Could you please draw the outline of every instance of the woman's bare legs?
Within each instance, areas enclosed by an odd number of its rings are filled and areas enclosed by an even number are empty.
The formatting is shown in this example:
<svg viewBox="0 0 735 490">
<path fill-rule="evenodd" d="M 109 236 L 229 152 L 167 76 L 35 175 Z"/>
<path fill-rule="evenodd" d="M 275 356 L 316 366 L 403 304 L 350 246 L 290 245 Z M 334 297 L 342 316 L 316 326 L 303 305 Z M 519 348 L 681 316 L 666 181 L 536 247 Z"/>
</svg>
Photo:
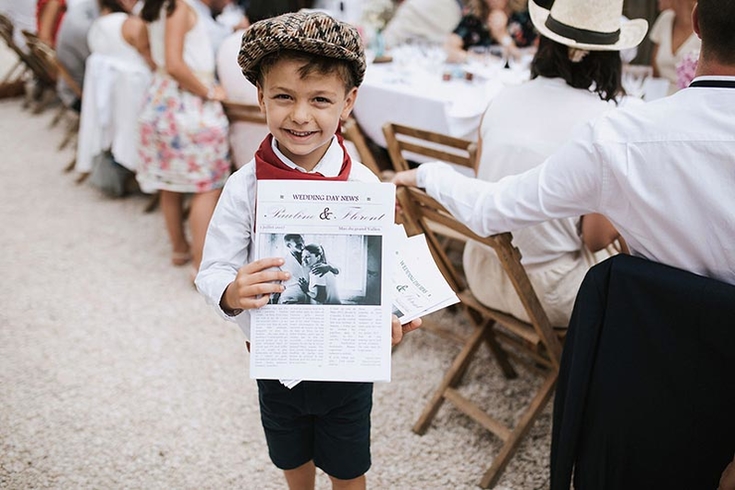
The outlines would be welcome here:
<svg viewBox="0 0 735 490">
<path fill-rule="evenodd" d="M 216 189 L 210 191 L 194 194 L 191 200 L 189 215 L 189 224 L 191 232 L 191 247 L 193 267 L 198 270 L 202 257 L 204 241 L 209 224 L 222 189 Z"/>
<path fill-rule="evenodd" d="M 183 219 L 183 194 L 169 191 L 161 190 L 160 195 L 161 208 L 163 213 L 172 248 L 172 263 L 175 265 L 183 265 L 188 262 L 190 247 L 185 234 Z"/>
</svg>

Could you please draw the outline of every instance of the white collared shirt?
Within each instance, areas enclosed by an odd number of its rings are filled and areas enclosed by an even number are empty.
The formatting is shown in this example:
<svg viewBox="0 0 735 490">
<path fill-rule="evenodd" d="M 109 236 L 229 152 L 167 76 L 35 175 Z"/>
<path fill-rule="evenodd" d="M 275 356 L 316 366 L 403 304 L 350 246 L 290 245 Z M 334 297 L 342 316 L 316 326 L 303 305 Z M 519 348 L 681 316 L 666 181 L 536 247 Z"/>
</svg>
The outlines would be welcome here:
<svg viewBox="0 0 735 490">
<path fill-rule="evenodd" d="M 527 172 L 490 183 L 461 176 L 444 163 L 423 164 L 418 170 L 418 184 L 481 236 L 514 230 L 547 220 L 598 212 L 609 218 L 626 240 L 633 254 L 735 285 L 735 88 L 686 88 L 669 97 L 635 107 L 613 111 L 585 125 L 573 139 L 539 166 Z M 700 77 L 695 80 L 722 80 L 735 81 L 735 77 Z"/>
<path fill-rule="evenodd" d="M 202 262 L 196 280 L 197 288 L 225 319 L 236 321 L 249 340 L 250 334 L 250 316 L 248 310 L 234 317 L 228 315 L 220 308 L 220 301 L 226 288 L 235 278 L 238 270 L 245 265 L 253 261 L 255 252 L 252 246 L 254 235 L 255 198 L 257 186 L 255 171 L 255 163 L 253 159 L 247 164 L 232 174 L 226 183 L 210 222 L 204 246 Z M 325 154 L 312 172 L 318 172 L 327 177 L 333 177 L 338 175 L 342 167 L 344 153 L 335 136 Z M 366 167 L 353 159 L 348 181 L 369 182 L 379 182 L 378 178 Z M 273 137 L 273 149 L 277 155 L 287 166 L 305 171 L 283 155 Z"/>
</svg>

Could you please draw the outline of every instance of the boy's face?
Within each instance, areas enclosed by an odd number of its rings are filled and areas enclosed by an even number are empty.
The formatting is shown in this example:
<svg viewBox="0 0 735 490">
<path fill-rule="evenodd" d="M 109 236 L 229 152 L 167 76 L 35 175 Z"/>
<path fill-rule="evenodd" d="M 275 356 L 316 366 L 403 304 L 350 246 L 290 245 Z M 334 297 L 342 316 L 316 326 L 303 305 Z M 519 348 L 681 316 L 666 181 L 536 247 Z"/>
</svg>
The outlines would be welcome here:
<svg viewBox="0 0 735 490">
<path fill-rule="evenodd" d="M 344 83 L 336 73 L 325 74 L 313 73 L 302 79 L 299 73 L 302 62 L 285 59 L 275 63 L 264 77 L 262 86 L 258 86 L 259 105 L 266 117 L 269 130 L 276 140 L 281 152 L 299 166 L 308 171 L 313 169 L 326 152 L 340 121 L 348 117 L 354 105 L 358 88 L 352 89 L 346 94 Z"/>
</svg>

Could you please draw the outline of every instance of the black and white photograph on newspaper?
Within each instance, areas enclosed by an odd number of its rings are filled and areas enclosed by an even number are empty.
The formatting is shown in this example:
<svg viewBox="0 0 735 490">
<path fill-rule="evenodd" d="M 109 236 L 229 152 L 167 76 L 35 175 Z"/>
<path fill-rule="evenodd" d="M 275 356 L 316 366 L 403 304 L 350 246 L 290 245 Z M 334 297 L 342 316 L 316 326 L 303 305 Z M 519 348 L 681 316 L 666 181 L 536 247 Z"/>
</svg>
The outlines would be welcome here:
<svg viewBox="0 0 735 490">
<path fill-rule="evenodd" d="M 346 305 L 381 305 L 382 251 L 382 235 L 333 234 L 267 233 L 261 237 L 259 256 L 264 257 L 283 257 L 285 262 L 281 269 L 290 273 L 292 277 L 284 283 L 285 291 L 271 295 L 269 304 Z"/>
</svg>

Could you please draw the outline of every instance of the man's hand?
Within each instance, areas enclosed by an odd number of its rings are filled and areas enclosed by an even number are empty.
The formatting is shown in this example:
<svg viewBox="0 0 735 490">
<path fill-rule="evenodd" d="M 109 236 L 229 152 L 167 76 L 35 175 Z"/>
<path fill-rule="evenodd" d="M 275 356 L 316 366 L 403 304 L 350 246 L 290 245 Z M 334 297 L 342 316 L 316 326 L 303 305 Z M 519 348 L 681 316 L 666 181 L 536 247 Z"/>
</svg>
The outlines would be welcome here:
<svg viewBox="0 0 735 490">
<path fill-rule="evenodd" d="M 403 186 L 417 186 L 417 169 L 411 169 L 413 170 L 403 171 L 399 172 L 394 175 L 392 181 L 396 186 L 402 185 Z"/>
<path fill-rule="evenodd" d="M 283 292 L 285 288 L 280 282 L 290 279 L 290 273 L 277 269 L 284 264 L 284 259 L 279 257 L 272 257 L 258 260 L 248 264 L 239 269 L 235 280 L 228 285 L 219 304 L 225 312 L 231 312 L 239 310 L 260 308 L 268 303 L 270 294 Z"/>
<path fill-rule="evenodd" d="M 405 325 L 401 325 L 399 320 L 396 315 L 392 315 L 392 345 L 394 346 L 401 342 L 403 335 L 409 332 L 417 329 L 421 327 L 422 322 L 421 318 L 415 319 Z"/>
<path fill-rule="evenodd" d="M 311 272 L 321 277 L 325 275 L 326 273 L 330 272 L 335 275 L 339 275 L 339 269 L 330 265 L 326 263 L 320 263 L 315 265 L 311 268 Z"/>
</svg>

